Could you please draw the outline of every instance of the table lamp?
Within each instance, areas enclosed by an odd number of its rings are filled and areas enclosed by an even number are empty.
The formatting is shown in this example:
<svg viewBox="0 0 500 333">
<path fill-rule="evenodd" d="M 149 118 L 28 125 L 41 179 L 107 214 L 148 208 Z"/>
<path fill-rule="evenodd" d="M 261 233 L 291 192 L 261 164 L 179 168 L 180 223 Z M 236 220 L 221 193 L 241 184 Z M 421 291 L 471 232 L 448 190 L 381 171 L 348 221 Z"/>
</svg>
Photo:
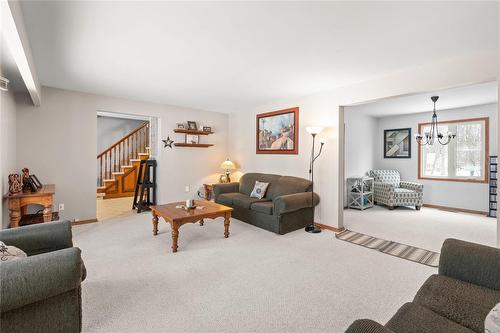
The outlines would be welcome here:
<svg viewBox="0 0 500 333">
<path fill-rule="evenodd" d="M 230 170 L 235 170 L 236 168 L 235 164 L 231 161 L 232 160 L 227 159 L 225 161 L 221 163 L 220 168 L 225 170 L 225 175 L 221 175 L 220 179 L 220 183 L 227 183 L 231 182 L 230 177 Z"/>
</svg>

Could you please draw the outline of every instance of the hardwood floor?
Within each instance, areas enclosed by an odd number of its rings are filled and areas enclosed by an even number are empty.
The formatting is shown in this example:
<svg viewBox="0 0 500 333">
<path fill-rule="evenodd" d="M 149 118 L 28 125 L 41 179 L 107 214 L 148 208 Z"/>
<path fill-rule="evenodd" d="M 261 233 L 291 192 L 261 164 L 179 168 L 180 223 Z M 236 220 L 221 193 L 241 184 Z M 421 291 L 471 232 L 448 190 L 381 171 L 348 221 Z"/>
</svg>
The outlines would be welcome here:
<svg viewBox="0 0 500 333">
<path fill-rule="evenodd" d="M 97 197 L 97 210 L 96 215 L 98 220 L 100 221 L 113 218 L 120 217 L 128 216 L 137 213 L 131 209 L 132 205 L 133 197 L 123 197 L 125 198 L 107 199 L 105 200 Z"/>
</svg>

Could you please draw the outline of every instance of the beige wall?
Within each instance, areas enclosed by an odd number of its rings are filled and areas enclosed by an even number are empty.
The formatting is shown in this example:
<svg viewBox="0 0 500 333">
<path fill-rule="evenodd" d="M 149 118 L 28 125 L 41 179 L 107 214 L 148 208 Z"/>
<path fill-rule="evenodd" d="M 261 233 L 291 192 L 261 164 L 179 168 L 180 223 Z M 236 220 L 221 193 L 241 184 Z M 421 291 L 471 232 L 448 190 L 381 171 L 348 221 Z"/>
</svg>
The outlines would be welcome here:
<svg viewBox="0 0 500 333">
<path fill-rule="evenodd" d="M 163 148 L 162 143 L 158 160 L 159 202 L 165 202 L 179 200 L 194 197 L 198 188 L 205 181 L 214 181 L 218 179 L 219 165 L 226 157 L 227 125 L 227 115 L 164 105 L 138 102 L 46 87 L 42 87 L 43 102 L 41 107 L 34 107 L 26 95 L 17 95 L 17 167 L 28 167 L 42 182 L 56 184 L 55 208 L 60 203 L 65 203 L 65 211 L 61 213 L 61 217 L 67 219 L 91 219 L 96 217 L 96 163 L 97 111 L 117 112 L 158 117 L 160 125 L 160 139 L 165 139 L 168 135 L 176 141 L 184 141 L 183 135 L 173 133 L 176 123 L 191 120 L 197 121 L 213 128 L 215 134 L 200 139 L 203 142 L 216 144 L 210 148 Z M 184 191 L 186 185 L 191 187 L 190 194 Z"/>
<path fill-rule="evenodd" d="M 5 92 L 1 90 L 0 95 L 0 175 L 2 180 L 1 193 L 2 195 L 8 192 L 8 175 L 15 172 L 20 172 L 16 168 L 16 106 L 14 96 L 11 91 Z M 2 200 L 2 204 L 0 210 L 0 225 L 4 228 L 8 226 L 9 222 L 9 215 L 6 200 Z"/>
<path fill-rule="evenodd" d="M 438 90 L 471 83 L 488 81 L 497 79 L 499 54 L 498 50 L 494 52 L 488 52 L 449 59 L 397 72 L 382 78 L 302 98 L 278 101 L 245 112 L 230 114 L 229 136 L 233 139 L 229 141 L 231 157 L 240 164 L 243 172 L 258 171 L 307 177 L 308 161 L 310 154 L 311 139 L 304 129 L 309 125 L 319 125 L 327 127 L 327 131 L 321 135 L 328 137 L 323 156 L 317 162 L 315 177 L 317 183 L 315 187 L 321 197 L 317 215 L 317 222 L 337 227 L 343 227 L 342 209 L 343 203 L 343 188 L 338 179 L 342 179 L 343 161 L 341 153 L 344 149 L 343 138 L 337 135 L 343 128 L 343 114 L 339 114 L 339 107 L 387 97 Z M 299 155 L 255 155 L 255 114 L 287 108 L 295 106 L 300 107 L 299 150 Z"/>
</svg>

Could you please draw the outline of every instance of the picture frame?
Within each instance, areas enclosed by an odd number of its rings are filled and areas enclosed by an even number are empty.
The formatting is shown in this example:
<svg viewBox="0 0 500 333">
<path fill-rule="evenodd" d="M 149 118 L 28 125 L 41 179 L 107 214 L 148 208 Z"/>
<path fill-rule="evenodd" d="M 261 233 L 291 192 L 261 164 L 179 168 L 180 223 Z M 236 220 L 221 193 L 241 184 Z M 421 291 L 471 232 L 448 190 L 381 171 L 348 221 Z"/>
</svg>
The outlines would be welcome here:
<svg viewBox="0 0 500 333">
<path fill-rule="evenodd" d="M 212 132 L 212 128 L 208 126 L 203 126 L 203 130 L 204 132 L 208 132 L 210 133 Z"/>
<path fill-rule="evenodd" d="M 181 123 L 177 123 L 177 128 L 180 129 L 185 129 L 186 125 L 185 127 L 185 124 Z"/>
<path fill-rule="evenodd" d="M 390 129 L 384 130 L 384 143 L 383 148 L 384 158 L 411 158 L 411 144 L 412 140 L 411 133 L 411 128 L 400 128 L 398 129 Z"/>
<path fill-rule="evenodd" d="M 35 185 L 36 185 L 37 189 L 40 189 L 42 186 L 42 184 L 36 176 L 37 175 L 32 174 L 31 176 L 30 174 L 30 178 Z"/>
<path fill-rule="evenodd" d="M 194 121 L 188 121 L 187 124 L 188 128 L 186 129 L 193 130 L 198 130 L 197 123 Z"/>
<path fill-rule="evenodd" d="M 299 138 L 298 134 L 299 116 L 299 108 L 297 107 L 290 108 L 256 115 L 256 154 L 298 154 Z"/>
<path fill-rule="evenodd" d="M 199 144 L 199 135 L 187 134 L 186 135 L 186 143 L 189 144 Z"/>
</svg>

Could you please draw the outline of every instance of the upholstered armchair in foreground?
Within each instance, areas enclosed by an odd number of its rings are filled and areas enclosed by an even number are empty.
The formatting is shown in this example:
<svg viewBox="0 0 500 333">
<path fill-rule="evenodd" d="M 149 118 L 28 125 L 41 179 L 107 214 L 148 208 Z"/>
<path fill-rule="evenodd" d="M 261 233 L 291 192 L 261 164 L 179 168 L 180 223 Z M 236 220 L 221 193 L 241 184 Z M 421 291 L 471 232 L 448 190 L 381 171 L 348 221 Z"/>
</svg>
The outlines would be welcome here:
<svg viewBox="0 0 500 333">
<path fill-rule="evenodd" d="M 388 206 L 390 210 L 397 206 L 415 206 L 416 210 L 420 210 L 423 199 L 423 184 L 415 183 L 413 182 L 401 181 L 400 173 L 396 170 L 370 170 L 370 176 L 374 178 L 374 200 L 376 204 L 383 204 Z"/>
<path fill-rule="evenodd" d="M 27 253 L 28 257 L 0 263 L 0 274 L 1 284 L 0 307 L 1 311 L 0 332 L 18 333 L 41 332 L 80 332 L 82 315 L 81 308 L 81 283 L 85 278 L 86 272 L 80 254 L 80 249 L 73 247 L 71 225 L 69 221 L 39 224 L 0 231 L 0 240 L 7 245 L 16 247 Z"/>
<path fill-rule="evenodd" d="M 485 320 L 489 313 L 500 301 L 500 249 L 453 239 L 446 239 L 442 247 L 439 264 L 438 274 L 431 275 L 421 287 L 412 302 L 405 303 L 389 321 L 384 325 L 369 319 L 358 319 L 347 329 L 345 333 L 390 333 L 413 332 L 458 333 L 485 333 Z"/>
</svg>

